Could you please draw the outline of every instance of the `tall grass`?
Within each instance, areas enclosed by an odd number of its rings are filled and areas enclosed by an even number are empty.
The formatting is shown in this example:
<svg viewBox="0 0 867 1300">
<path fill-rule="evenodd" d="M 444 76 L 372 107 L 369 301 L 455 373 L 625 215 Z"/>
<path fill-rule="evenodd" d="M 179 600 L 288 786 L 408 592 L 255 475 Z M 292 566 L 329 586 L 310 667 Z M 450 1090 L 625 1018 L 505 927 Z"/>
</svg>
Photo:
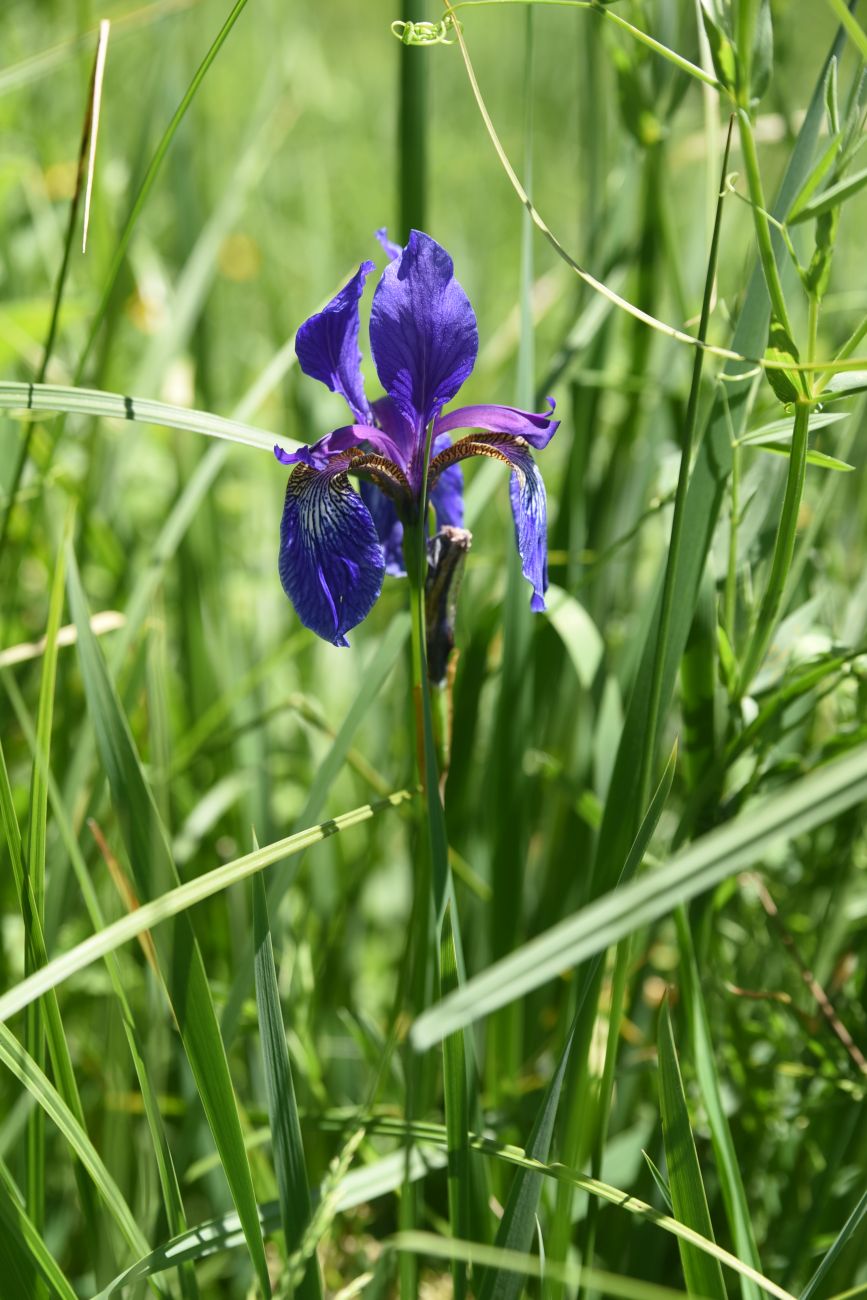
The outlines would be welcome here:
<svg viewBox="0 0 867 1300">
<path fill-rule="evenodd" d="M 366 5 L 123 0 L 112 9 L 10 3 L 2 16 L 0 358 L 0 1296 L 23 1297 L 328 1295 L 625 1296 L 839 1297 L 867 1292 L 865 876 L 865 491 L 859 453 L 866 371 L 864 20 L 856 4 L 704 0 Z M 557 404 L 563 425 L 540 461 L 548 488 L 551 589 L 547 614 L 529 614 L 501 465 L 475 462 L 467 472 L 466 520 L 472 532 L 447 693 L 427 700 L 421 533 L 409 581 L 388 580 L 380 602 L 341 652 L 304 631 L 281 592 L 275 564 L 284 473 L 263 450 L 313 440 L 342 421 L 337 402 L 294 367 L 294 330 L 349 277 L 383 224 L 396 239 L 421 226 L 448 248 L 479 317 L 481 351 L 465 400 Z M 111 19 L 87 252 L 80 249 L 80 168 L 99 18 Z"/>
</svg>

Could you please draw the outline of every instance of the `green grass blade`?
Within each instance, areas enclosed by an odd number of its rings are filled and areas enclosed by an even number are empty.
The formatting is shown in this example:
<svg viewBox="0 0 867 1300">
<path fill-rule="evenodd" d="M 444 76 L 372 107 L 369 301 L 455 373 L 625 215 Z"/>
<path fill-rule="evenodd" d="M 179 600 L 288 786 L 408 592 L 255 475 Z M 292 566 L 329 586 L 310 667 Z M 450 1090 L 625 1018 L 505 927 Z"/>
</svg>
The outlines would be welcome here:
<svg viewBox="0 0 867 1300">
<path fill-rule="evenodd" d="M 744 816 L 705 835 L 648 875 L 607 893 L 573 916 L 533 939 L 509 957 L 493 965 L 418 1018 L 410 1034 L 417 1049 L 423 1050 L 450 1033 L 610 946 L 624 936 L 656 920 L 757 860 L 769 845 L 790 840 L 821 825 L 867 798 L 867 746 L 861 745 L 841 760 L 830 763 L 753 806 Z"/>
<path fill-rule="evenodd" d="M 867 35 L 847 6 L 844 0 L 825 0 L 829 7 L 838 19 L 849 37 L 857 48 L 862 59 L 867 60 Z"/>
<path fill-rule="evenodd" d="M 724 1106 L 714 1047 L 690 928 L 685 910 L 679 907 L 675 915 L 681 956 L 681 991 L 692 1044 L 692 1053 L 703 1102 L 708 1119 L 723 1198 L 735 1248 L 740 1257 L 761 1272 L 761 1264 L 738 1160 Z M 742 1300 L 757 1300 L 758 1290 L 748 1279 L 741 1277 Z"/>
<path fill-rule="evenodd" d="M 32 769 L 26 846 L 22 843 L 15 816 L 5 758 L 0 747 L 0 801 L 19 902 L 25 922 L 25 972 L 32 974 L 48 961 L 44 936 L 45 883 L 48 801 L 48 778 L 58 657 L 58 633 L 62 619 L 64 596 L 64 554 L 62 548 L 55 562 L 43 656 L 38 713 Z M 84 1114 L 56 996 L 52 991 L 43 1005 L 34 1004 L 28 1010 L 26 1046 L 41 1069 L 45 1066 L 44 1048 L 46 1044 L 59 1091 L 80 1124 L 84 1125 Z M 37 1107 L 28 1119 L 28 1200 L 36 1232 L 41 1231 L 44 1208 L 45 1135 L 43 1114 Z M 98 1240 L 98 1211 L 91 1185 L 80 1166 L 76 1165 L 76 1178 L 91 1242 Z"/>
<path fill-rule="evenodd" d="M 132 1008 L 128 999 L 120 968 L 114 955 L 106 952 L 105 960 L 141 1092 L 143 1106 L 151 1137 L 162 1192 L 167 1225 L 174 1236 L 183 1232 L 186 1226 L 180 1190 L 155 1087 L 147 1064 Z M 90 919 L 97 933 L 105 931 L 106 925 L 93 883 L 54 777 L 37 748 L 34 727 L 19 692 L 9 673 L 1 673 L 20 725 L 37 762 L 43 766 L 54 822 L 72 864 Z M 14 839 L 17 829 L 5 761 L 0 744 L 0 819 L 5 825 L 14 867 Z M 58 1089 L 83 1127 L 84 1121 L 71 1064 L 52 1058 Z M 195 1300 L 197 1293 L 194 1275 L 188 1267 L 179 1270 L 183 1300 Z M 52 1042 L 51 1021 L 55 1016 L 60 1025 L 60 1014 L 55 992 L 52 988 L 45 998 L 49 1013 L 49 1048 Z M 48 956 L 44 952 L 40 967 L 48 965 Z M 71 1088 L 65 1082 L 71 1078 Z"/>
<path fill-rule="evenodd" d="M 320 816 L 330 789 L 344 765 L 358 729 L 388 678 L 403 648 L 409 633 L 409 615 L 402 615 L 394 619 L 383 639 L 369 658 L 361 675 L 360 689 L 315 776 L 297 823 L 300 827 L 315 821 Z M 221 1019 L 221 1028 L 226 1042 L 231 1043 L 238 1024 L 240 1013 L 249 985 L 248 971 L 253 959 L 246 953 L 239 964 L 239 972 L 230 990 Z M 297 863 L 277 868 L 269 882 L 267 896 L 269 912 L 275 914 L 297 870 Z"/>
<path fill-rule="evenodd" d="M 143 904 L 50 962 L 31 977 L 20 982 L 0 997 L 0 1022 L 4 1021 L 59 984 L 136 937 L 187 911 L 192 907 L 269 866 L 306 849 L 334 834 L 367 821 L 379 812 L 401 805 L 413 797 L 411 791 L 401 791 L 375 802 L 330 819 L 314 827 L 281 840 L 210 871 Z"/>
<path fill-rule="evenodd" d="M 89 333 L 76 370 L 76 381 L 81 378 L 91 351 L 110 306 L 117 280 L 125 261 L 132 235 L 177 131 L 210 68 L 246 5 L 247 0 L 237 0 L 207 51 L 167 126 L 151 159 L 117 243 L 98 307 L 94 315 Z"/>
<path fill-rule="evenodd" d="M 448 1142 L 448 1192 L 450 1225 L 453 1236 L 458 1239 L 469 1236 L 471 1174 L 469 1160 L 469 1114 L 467 1064 L 463 1030 L 447 1037 L 443 1043 L 443 1071 L 444 1101 Z M 440 991 L 443 996 L 459 985 L 458 966 L 452 924 L 451 904 L 447 904 L 440 943 Z M 455 1261 L 452 1272 L 454 1300 L 462 1300 L 466 1293 L 466 1271 L 462 1262 Z"/>
<path fill-rule="evenodd" d="M 24 1208 L 8 1170 L 0 1160 L 0 1224 L 7 1248 L 16 1246 L 22 1255 L 28 1258 L 53 1294 L 61 1300 L 77 1300 L 76 1293 L 62 1271 Z M 8 1285 L 9 1275 L 4 1272 L 4 1285 Z"/>
<path fill-rule="evenodd" d="M 749 410 L 750 378 L 736 379 L 748 370 L 741 362 L 728 361 L 724 393 L 718 396 L 699 444 L 684 507 L 683 530 L 684 542 L 661 678 L 660 718 L 667 712 L 692 623 L 708 552 L 731 470 L 731 439 L 741 435 Z M 641 758 L 647 741 L 648 709 L 654 675 L 652 657 L 643 653 L 629 703 L 611 781 L 617 797 L 607 802 L 597 848 L 597 875 L 600 889 L 611 887 L 611 873 L 624 858 L 630 835 L 630 819 L 622 816 L 622 808 L 635 806 L 641 782 Z M 824 92 L 827 68 L 842 46 L 843 36 L 839 33 L 819 75 L 772 211 L 781 221 L 811 170 L 815 148 L 824 115 Z M 765 350 L 770 312 L 769 302 L 761 265 L 754 266 L 732 342 L 733 350 L 742 356 L 759 356 Z M 648 631 L 647 646 L 656 644 L 659 609 Z M 773 236 L 774 252 L 779 262 L 785 255 L 780 238 Z"/>
<path fill-rule="evenodd" d="M 118 1185 L 109 1172 L 84 1130 L 44 1073 L 5 1025 L 0 1025 L 0 1060 L 28 1091 L 41 1109 L 57 1128 L 88 1173 L 124 1238 L 136 1254 L 148 1252 L 150 1247 Z"/>
<path fill-rule="evenodd" d="M 230 1212 L 199 1224 L 140 1259 L 115 1278 L 94 1300 L 111 1300 L 134 1281 L 155 1276 L 182 1262 L 197 1262 L 221 1251 L 235 1249 L 245 1243 L 236 1211 Z M 446 1164 L 445 1150 L 422 1154 L 415 1148 L 411 1153 L 407 1175 L 405 1152 L 394 1152 L 361 1168 L 349 1171 L 340 1181 L 336 1204 L 338 1212 L 348 1211 L 392 1193 L 402 1186 L 406 1178 L 417 1181 Z M 258 1207 L 262 1231 L 267 1235 L 281 1229 L 281 1210 L 279 1201 L 269 1201 Z"/>
<path fill-rule="evenodd" d="M 272 454 L 277 437 L 266 431 L 234 419 L 226 419 L 207 412 L 194 410 L 144 398 L 76 387 L 3 381 L 0 385 L 0 409 L 23 412 L 48 412 L 85 415 L 194 432 L 213 438 L 255 448 Z M 279 441 L 286 449 L 293 449 L 297 444 L 281 435 Z"/>
<path fill-rule="evenodd" d="M 525 1256 L 536 1233 L 537 1212 L 542 1186 L 542 1175 L 536 1167 L 526 1165 L 515 1173 L 495 1241 L 496 1250 Z M 546 1164 L 550 1150 L 561 1091 L 572 1048 L 581 1007 L 579 1006 L 555 1072 L 547 1085 L 526 1146 L 526 1154 L 534 1164 Z M 486 1270 L 479 1293 L 479 1300 L 516 1300 L 521 1291 L 520 1275 L 510 1268 L 500 1265 Z"/>
<path fill-rule="evenodd" d="M 598 1269 L 583 1269 L 575 1263 L 564 1264 L 545 1261 L 524 1251 L 439 1237 L 427 1232 L 398 1233 L 387 1244 L 393 1249 L 444 1259 L 457 1259 L 488 1268 L 487 1277 L 493 1271 L 513 1279 L 511 1290 L 515 1295 L 526 1294 L 524 1278 L 544 1278 L 575 1285 L 581 1282 L 601 1294 L 629 1300 L 683 1300 L 684 1291 L 631 1277 L 619 1276 Z"/>
<path fill-rule="evenodd" d="M 559 1163 L 547 1164 L 530 1158 L 522 1148 L 470 1134 L 471 1149 L 518 1169 L 527 1169 L 548 1180 L 570 1184 L 641 1222 L 687 1243 L 740 1276 L 749 1276 L 766 1294 L 780 1300 L 794 1300 L 791 1294 L 700 1233 L 621 1189 L 578 1172 Z M 111 1284 L 98 1300 L 115 1293 L 122 1283 L 159 1273 L 180 1260 L 200 1260 L 217 1251 L 244 1245 L 236 1212 L 232 1212 L 196 1226 L 180 1238 L 164 1244 L 144 1260 L 140 1260 Z M 449 1139 L 445 1125 L 424 1120 L 409 1123 L 398 1117 L 384 1116 L 369 1120 L 368 1129 L 404 1142 L 416 1144 L 411 1147 L 411 1178 L 418 1179 L 445 1166 Z M 405 1150 L 400 1150 L 344 1175 L 339 1184 L 338 1210 L 344 1211 L 392 1192 L 401 1186 L 404 1178 Z M 339 1109 L 319 1119 L 322 1128 L 343 1132 L 358 1112 Z M 260 1217 L 265 1233 L 280 1230 L 280 1202 L 274 1201 L 260 1206 Z"/>
<path fill-rule="evenodd" d="M 282 1224 L 287 1254 L 291 1254 L 299 1244 L 309 1220 L 311 1207 L 303 1143 L 281 1011 L 264 883 L 260 873 L 252 880 L 255 983 L 274 1162 L 278 1185 Z M 321 1295 L 318 1264 L 315 1254 L 309 1260 L 304 1275 L 295 1292 L 300 1300 L 317 1300 Z"/>
<path fill-rule="evenodd" d="M 798 1300 L 812 1300 L 817 1293 L 841 1254 L 849 1245 L 867 1216 L 867 1192 L 865 1192 L 835 1239 L 824 1255 L 820 1264 L 801 1293 Z"/>
<path fill-rule="evenodd" d="M 40 765 L 34 760 L 32 767 L 26 844 L 24 852 L 25 879 L 19 892 L 24 919 L 25 956 L 25 973 L 31 974 L 39 961 L 44 916 L 47 827 L 47 787 Z M 37 749 L 47 759 L 50 751 L 58 650 L 57 637 L 62 618 L 64 590 L 64 568 L 62 551 L 53 576 L 41 677 L 37 724 Z M 37 1232 L 43 1229 L 45 1214 L 45 1177 L 46 1159 L 44 1114 L 37 1108 L 32 1111 L 27 1124 L 26 1196 L 28 1211 Z M 45 1027 L 42 1009 L 37 1003 L 27 1009 L 24 1044 L 41 1069 L 45 1067 Z M 88 1197 L 83 1204 L 89 1219 L 92 1207 Z M 65 1038 L 62 1045 L 54 1043 L 55 1052 L 65 1053 Z M 41 1282 L 37 1288 L 37 1295 L 42 1296 Z M 59 1027 L 55 1019 L 52 1027 Z"/>
<path fill-rule="evenodd" d="M 669 1010 L 666 1003 L 660 1020 L 658 1041 L 660 1102 L 669 1185 L 675 1217 L 711 1241 L 714 1237 L 704 1186 L 690 1125 L 686 1099 L 674 1042 Z M 711 1300 L 726 1300 L 727 1294 L 719 1262 L 696 1250 L 688 1243 L 680 1241 L 679 1246 L 684 1276 L 689 1294 Z"/>
<path fill-rule="evenodd" d="M 226 1056 L 199 947 L 188 916 L 182 915 L 175 925 L 159 930 L 156 941 L 160 963 L 190 1066 L 248 1242 L 251 1259 L 264 1294 L 270 1296 L 270 1283 L 250 1170 Z M 178 876 L 151 792 L 146 783 L 135 747 L 99 646 L 91 630 L 89 611 L 71 547 L 68 555 L 70 606 L 78 631 L 78 650 L 90 717 L 124 837 L 139 896 L 148 900 L 158 888 L 178 884 Z"/>
</svg>

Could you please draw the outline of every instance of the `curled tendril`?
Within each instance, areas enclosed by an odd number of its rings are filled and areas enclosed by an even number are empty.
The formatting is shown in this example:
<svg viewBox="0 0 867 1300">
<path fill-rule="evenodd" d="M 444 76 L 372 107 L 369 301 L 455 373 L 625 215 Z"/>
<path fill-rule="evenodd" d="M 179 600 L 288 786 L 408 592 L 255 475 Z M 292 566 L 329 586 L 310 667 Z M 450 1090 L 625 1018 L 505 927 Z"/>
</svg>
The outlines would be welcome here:
<svg viewBox="0 0 867 1300">
<path fill-rule="evenodd" d="M 423 21 L 417 22 L 396 20 L 391 23 L 391 31 L 404 45 L 419 46 L 440 44 L 450 45 L 455 42 L 449 35 L 449 29 L 456 25 L 457 20 L 450 14 L 437 23 Z"/>
</svg>

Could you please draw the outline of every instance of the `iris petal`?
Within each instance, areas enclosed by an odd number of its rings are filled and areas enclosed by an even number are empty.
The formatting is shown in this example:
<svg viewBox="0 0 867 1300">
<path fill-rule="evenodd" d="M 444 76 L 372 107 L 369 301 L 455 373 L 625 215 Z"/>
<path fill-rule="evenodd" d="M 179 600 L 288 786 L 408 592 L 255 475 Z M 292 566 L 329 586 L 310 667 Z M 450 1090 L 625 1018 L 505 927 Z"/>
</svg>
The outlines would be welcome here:
<svg viewBox="0 0 867 1300">
<path fill-rule="evenodd" d="M 335 456 L 357 447 L 371 447 L 403 469 L 402 450 L 388 435 L 375 425 L 357 424 L 342 427 L 326 435 L 315 443 L 300 446 L 296 451 L 289 453 L 276 444 L 274 448 L 274 455 L 280 463 L 288 465 L 302 463 L 314 469 L 326 469 Z"/>
<path fill-rule="evenodd" d="M 370 342 L 380 381 L 397 408 L 413 429 L 417 454 L 428 422 L 457 392 L 473 369 L 478 349 L 478 334 L 474 312 L 465 292 L 454 277 L 453 262 L 447 251 L 429 236 L 414 230 L 400 257 L 387 265 L 374 295 L 370 326 Z"/>
<path fill-rule="evenodd" d="M 438 417 L 435 427 L 437 434 L 456 429 L 479 429 L 521 437 L 534 448 L 541 449 L 546 446 L 558 428 L 560 422 L 552 417 L 556 402 L 548 397 L 549 410 L 543 414 L 528 412 L 513 407 L 483 404 L 458 408 Z"/>
<path fill-rule="evenodd" d="M 370 414 L 360 367 L 361 355 L 358 347 L 359 321 L 359 303 L 367 276 L 374 268 L 373 261 L 365 261 L 351 280 L 325 307 L 302 324 L 296 335 L 295 351 L 304 373 L 323 382 L 328 388 L 344 397 L 357 421 L 366 421 Z"/>
<path fill-rule="evenodd" d="M 464 518 L 463 485 L 463 472 L 458 462 L 446 467 L 438 476 L 431 489 L 430 499 L 435 511 L 437 531 L 446 526 L 462 527 Z M 435 455 L 451 446 L 451 441 L 446 434 L 435 438 L 432 447 L 432 454 Z"/>
<path fill-rule="evenodd" d="M 402 543 L 404 529 L 394 503 L 378 486 L 363 480 L 360 485 L 361 496 L 372 517 L 379 541 L 382 547 L 386 574 L 396 577 L 405 576 L 406 572 Z"/>
<path fill-rule="evenodd" d="M 532 586 L 531 609 L 535 612 L 545 611 L 546 606 L 544 598 L 548 585 L 547 540 L 547 501 L 544 481 L 529 452 L 510 456 L 513 466 L 510 484 L 510 498 L 515 527 L 516 544 L 522 563 L 523 575 Z"/>
<path fill-rule="evenodd" d="M 503 461 L 511 467 L 510 497 L 515 527 L 516 544 L 522 561 L 522 573 L 532 586 L 531 609 L 536 612 L 546 609 L 544 596 L 548 585 L 547 566 L 547 502 L 544 481 L 532 457 L 526 440 L 505 434 L 482 434 L 461 439 L 438 454 L 431 464 L 431 479 L 434 484 L 460 460 L 474 456 L 489 457 Z"/>
<path fill-rule="evenodd" d="M 386 227 L 381 227 L 376 232 L 376 237 L 382 248 L 390 260 L 393 260 L 401 255 L 402 251 L 402 247 L 390 239 Z"/>
<path fill-rule="evenodd" d="M 359 495 L 351 487 L 338 459 L 324 472 L 302 464 L 297 466 L 289 479 L 281 525 L 279 571 L 282 585 L 303 624 L 334 645 L 347 646 L 346 633 L 364 619 L 380 595 L 385 567 L 373 519 Z"/>
</svg>

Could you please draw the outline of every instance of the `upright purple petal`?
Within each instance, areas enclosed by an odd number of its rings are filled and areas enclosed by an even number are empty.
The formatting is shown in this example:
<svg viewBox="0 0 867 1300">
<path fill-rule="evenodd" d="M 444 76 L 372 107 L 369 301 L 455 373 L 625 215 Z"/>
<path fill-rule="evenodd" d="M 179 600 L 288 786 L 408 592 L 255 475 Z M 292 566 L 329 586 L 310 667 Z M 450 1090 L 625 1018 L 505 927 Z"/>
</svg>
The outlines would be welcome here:
<svg viewBox="0 0 867 1300">
<path fill-rule="evenodd" d="M 483 404 L 458 408 L 438 417 L 436 425 L 437 434 L 457 429 L 478 429 L 520 437 L 537 449 L 543 449 L 551 439 L 561 423 L 552 417 L 555 407 L 553 398 L 548 397 L 549 409 L 544 415 L 528 412 L 513 407 Z"/>
<path fill-rule="evenodd" d="M 345 398 L 356 420 L 364 422 L 370 418 L 370 409 L 366 398 L 360 365 L 361 355 L 358 347 L 359 321 L 359 303 L 367 276 L 374 268 L 373 261 L 365 261 L 354 276 L 323 310 L 310 317 L 297 331 L 295 349 L 302 370 Z"/>
<path fill-rule="evenodd" d="M 362 480 L 360 484 L 361 496 L 371 515 L 383 553 L 386 575 L 397 577 L 405 576 L 406 572 L 402 543 L 404 527 L 399 518 L 395 504 L 383 491 L 374 484 Z"/>
<path fill-rule="evenodd" d="M 345 472 L 339 468 L 340 460 L 336 457 L 328 469 L 321 471 L 300 463 L 289 478 L 281 526 L 279 569 L 282 585 L 303 624 L 338 647 L 349 645 L 345 635 L 367 615 L 380 594 L 385 566 L 374 523 L 360 496 L 351 488 Z"/>
<path fill-rule="evenodd" d="M 462 528 L 464 516 L 463 487 L 463 472 L 459 463 L 455 463 L 446 467 L 438 476 L 430 492 L 430 500 L 435 512 L 437 531 L 446 526 Z M 440 435 L 433 440 L 432 455 L 436 455 L 451 446 L 451 441 L 447 435 Z"/>
<path fill-rule="evenodd" d="M 371 347 L 381 383 L 400 412 L 413 428 L 417 452 L 429 421 L 457 392 L 473 369 L 478 349 L 478 336 L 475 315 L 465 292 L 454 278 L 452 258 L 438 243 L 425 234 L 414 230 L 404 251 L 384 271 L 374 296 L 370 327 Z"/>
</svg>

